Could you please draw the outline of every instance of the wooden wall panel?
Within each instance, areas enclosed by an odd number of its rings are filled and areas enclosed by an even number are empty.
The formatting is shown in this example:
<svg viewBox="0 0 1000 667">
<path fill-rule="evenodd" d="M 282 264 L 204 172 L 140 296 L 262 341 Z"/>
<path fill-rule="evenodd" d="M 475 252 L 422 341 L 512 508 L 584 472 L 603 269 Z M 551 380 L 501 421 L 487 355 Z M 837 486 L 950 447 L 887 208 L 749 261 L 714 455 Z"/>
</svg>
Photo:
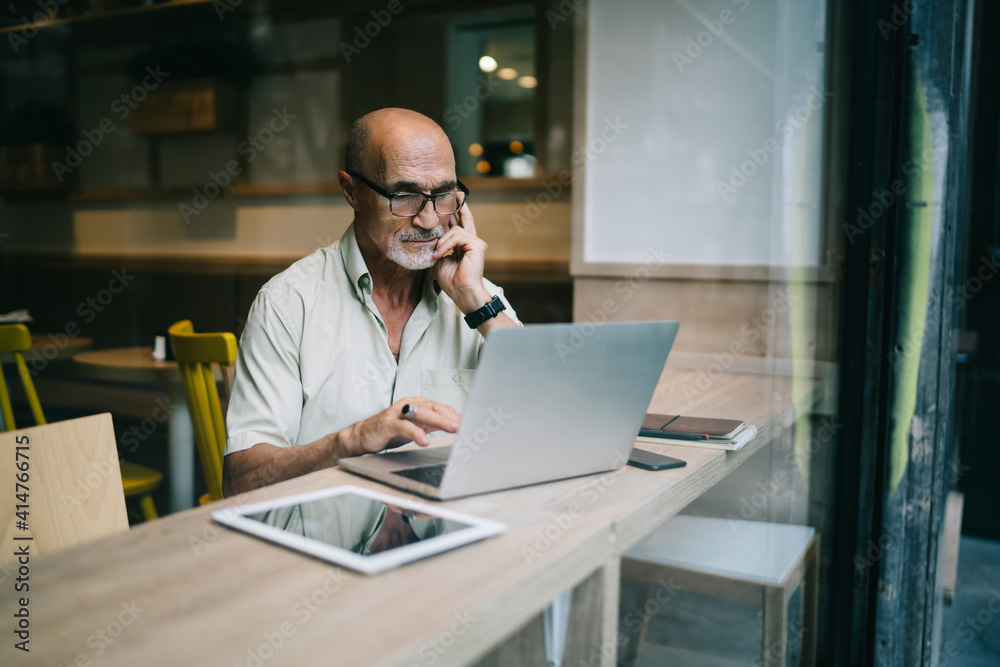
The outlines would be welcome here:
<svg viewBox="0 0 1000 667">
<path fill-rule="evenodd" d="M 794 283 L 780 282 L 676 279 L 672 280 L 644 279 L 643 274 L 634 272 L 628 276 L 615 278 L 597 277 L 577 277 L 574 282 L 574 321 L 643 321 L 665 319 L 677 320 L 682 323 L 673 351 L 706 354 L 733 354 L 737 356 L 792 358 L 791 316 L 802 317 L 803 338 L 794 357 L 827 361 L 835 358 L 834 285 L 830 283 Z"/>
</svg>

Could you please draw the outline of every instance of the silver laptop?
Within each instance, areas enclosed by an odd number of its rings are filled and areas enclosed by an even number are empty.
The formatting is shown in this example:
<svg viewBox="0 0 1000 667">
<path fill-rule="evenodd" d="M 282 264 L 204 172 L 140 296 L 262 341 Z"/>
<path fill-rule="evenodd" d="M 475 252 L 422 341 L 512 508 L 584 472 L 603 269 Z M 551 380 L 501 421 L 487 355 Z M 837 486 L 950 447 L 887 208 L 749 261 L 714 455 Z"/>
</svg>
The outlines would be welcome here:
<svg viewBox="0 0 1000 667">
<path fill-rule="evenodd" d="M 677 322 L 530 325 L 493 331 L 485 344 L 457 434 L 441 436 L 452 443 L 446 446 L 434 446 L 443 441 L 433 437 L 430 447 L 339 460 L 342 469 L 435 499 L 448 499 L 613 470 L 626 464 L 679 326 Z"/>
</svg>

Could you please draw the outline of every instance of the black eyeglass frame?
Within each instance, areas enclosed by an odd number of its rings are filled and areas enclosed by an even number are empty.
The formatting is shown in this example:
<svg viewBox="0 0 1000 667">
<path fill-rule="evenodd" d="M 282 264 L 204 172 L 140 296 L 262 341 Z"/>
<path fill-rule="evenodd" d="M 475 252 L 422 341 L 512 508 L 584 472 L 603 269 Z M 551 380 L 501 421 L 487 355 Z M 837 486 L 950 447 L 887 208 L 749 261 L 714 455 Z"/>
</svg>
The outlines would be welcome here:
<svg viewBox="0 0 1000 667">
<path fill-rule="evenodd" d="M 418 192 L 389 192 L 358 173 L 353 171 L 347 171 L 349 175 L 360 180 L 371 189 L 388 200 L 390 211 L 395 217 L 414 217 L 420 214 L 428 201 L 431 201 L 435 213 L 439 215 L 453 215 L 462 209 L 467 203 L 470 191 L 460 180 L 456 179 L 458 185 L 458 189 L 441 192 L 429 195 Z M 424 201 L 414 214 L 410 215 L 400 215 L 395 213 L 392 205 L 394 200 L 398 197 L 404 195 L 408 196 L 419 195 L 424 197 Z M 455 192 L 460 190 L 465 196 L 461 205 L 454 211 L 450 213 L 442 214 L 437 211 L 436 205 L 436 201 L 438 197 Z"/>
</svg>

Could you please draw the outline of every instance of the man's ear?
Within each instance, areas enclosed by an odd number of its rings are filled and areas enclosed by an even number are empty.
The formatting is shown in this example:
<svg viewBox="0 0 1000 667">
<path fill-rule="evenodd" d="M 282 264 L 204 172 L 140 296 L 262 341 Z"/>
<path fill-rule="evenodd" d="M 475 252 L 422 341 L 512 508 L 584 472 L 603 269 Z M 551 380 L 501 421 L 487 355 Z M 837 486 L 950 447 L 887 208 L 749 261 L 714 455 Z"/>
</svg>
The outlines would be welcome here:
<svg viewBox="0 0 1000 667">
<path fill-rule="evenodd" d="M 338 172 L 338 180 L 345 198 L 354 211 L 360 211 L 360 204 L 357 199 L 357 194 L 356 185 L 351 176 L 344 171 Z"/>
</svg>

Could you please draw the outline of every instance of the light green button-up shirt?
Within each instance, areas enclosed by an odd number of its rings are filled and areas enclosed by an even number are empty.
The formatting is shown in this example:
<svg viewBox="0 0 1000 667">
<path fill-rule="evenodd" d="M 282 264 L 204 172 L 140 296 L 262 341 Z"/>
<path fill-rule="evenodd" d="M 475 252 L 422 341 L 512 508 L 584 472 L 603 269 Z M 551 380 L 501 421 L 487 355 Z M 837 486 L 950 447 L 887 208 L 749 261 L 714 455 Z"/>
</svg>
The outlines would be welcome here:
<svg viewBox="0 0 1000 667">
<path fill-rule="evenodd" d="M 405 396 L 421 396 L 462 410 L 485 338 L 464 322 L 464 314 L 427 273 L 422 297 L 403 331 L 398 365 L 390 350 L 386 328 L 372 298 L 371 278 L 359 248 L 353 223 L 337 243 L 313 252 L 270 280 L 260 291 L 251 308 L 240 343 L 233 388 L 228 410 L 226 454 L 251 448 L 258 443 L 286 446 L 310 443 L 374 415 Z M 486 289 L 503 300 L 508 315 L 517 322 L 516 315 L 499 287 L 484 279 Z"/>
</svg>

